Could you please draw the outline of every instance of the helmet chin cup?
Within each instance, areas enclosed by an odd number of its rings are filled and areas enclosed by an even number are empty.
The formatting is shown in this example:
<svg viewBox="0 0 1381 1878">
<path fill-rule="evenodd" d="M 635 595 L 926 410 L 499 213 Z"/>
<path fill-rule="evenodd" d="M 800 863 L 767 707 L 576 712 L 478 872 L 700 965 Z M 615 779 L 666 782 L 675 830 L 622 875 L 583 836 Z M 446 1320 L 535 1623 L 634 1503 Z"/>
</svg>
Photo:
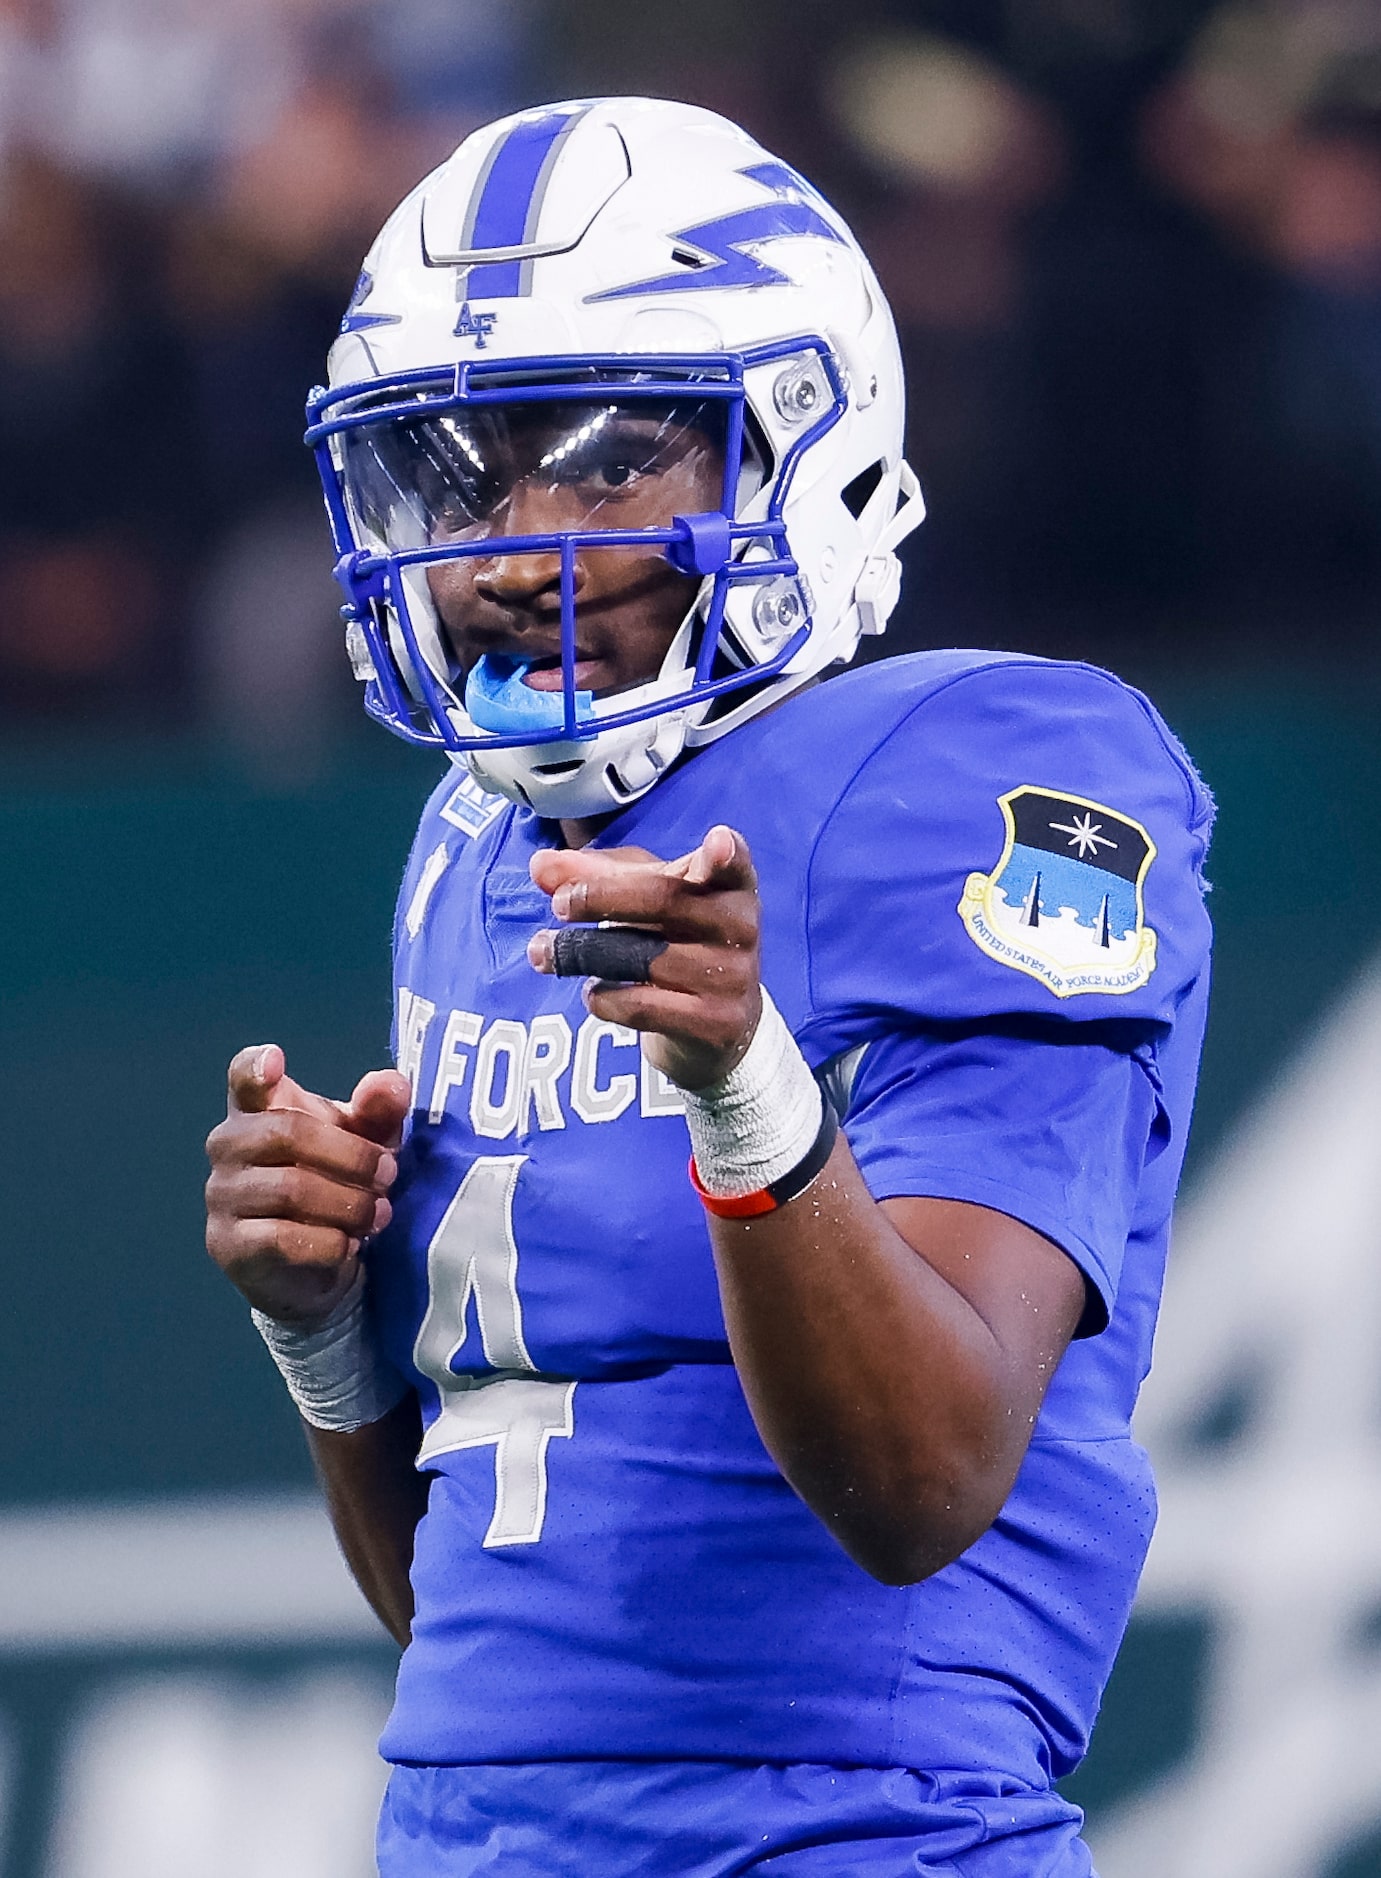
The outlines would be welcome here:
<svg viewBox="0 0 1381 1878">
<path fill-rule="evenodd" d="M 914 478 L 902 459 L 903 383 L 895 330 L 875 276 L 844 221 L 806 181 L 713 112 L 657 100 L 608 99 L 542 107 L 479 129 L 395 210 L 369 254 L 331 358 L 331 384 L 308 400 L 309 422 L 346 594 L 351 656 L 371 713 L 402 738 L 442 748 L 485 784 L 547 815 L 574 819 L 617 811 L 656 784 L 683 750 L 726 734 L 884 629 L 900 591 L 897 545 L 925 513 Z M 617 527 L 617 504 L 594 503 L 579 526 L 508 538 L 513 551 L 558 557 L 562 591 L 560 687 L 526 685 L 524 667 L 481 661 L 463 688 L 428 585 L 433 562 L 493 552 L 492 540 L 442 521 L 444 477 L 495 474 L 483 427 L 516 412 L 587 406 L 573 438 L 597 433 L 606 409 L 690 407 L 715 412 L 724 470 L 719 506 L 667 515 L 664 527 Z M 654 679 L 604 699 L 575 688 L 576 567 L 581 553 L 652 549 L 699 584 L 696 599 Z M 508 202 L 499 156 L 509 140 L 550 150 L 523 202 Z M 494 248 L 437 249 L 440 233 L 483 228 Z M 679 258 L 678 232 L 695 230 L 695 250 L 721 257 L 691 268 Z M 388 472 L 417 464 L 412 483 Z M 358 467 L 372 451 L 373 481 Z"/>
<path fill-rule="evenodd" d="M 482 787 L 525 805 L 546 819 L 581 820 L 617 813 L 646 793 L 677 759 L 686 743 L 685 714 L 673 711 L 581 743 L 499 748 L 474 747 L 452 754 L 452 761 L 465 765 Z"/>
</svg>

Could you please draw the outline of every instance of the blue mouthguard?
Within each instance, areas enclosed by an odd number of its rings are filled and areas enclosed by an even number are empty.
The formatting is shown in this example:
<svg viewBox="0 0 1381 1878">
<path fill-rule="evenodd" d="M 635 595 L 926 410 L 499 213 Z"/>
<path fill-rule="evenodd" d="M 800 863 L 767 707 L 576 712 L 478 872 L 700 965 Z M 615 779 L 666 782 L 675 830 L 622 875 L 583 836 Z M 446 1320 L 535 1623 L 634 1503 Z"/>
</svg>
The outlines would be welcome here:
<svg viewBox="0 0 1381 1878">
<path fill-rule="evenodd" d="M 497 654 L 486 654 L 471 671 L 465 685 L 464 702 L 466 713 L 480 729 L 506 735 L 560 728 L 565 720 L 565 699 L 562 691 L 534 690 L 523 681 L 533 661 Z M 576 716 L 582 720 L 592 716 L 593 693 L 589 691 L 575 692 Z"/>
</svg>

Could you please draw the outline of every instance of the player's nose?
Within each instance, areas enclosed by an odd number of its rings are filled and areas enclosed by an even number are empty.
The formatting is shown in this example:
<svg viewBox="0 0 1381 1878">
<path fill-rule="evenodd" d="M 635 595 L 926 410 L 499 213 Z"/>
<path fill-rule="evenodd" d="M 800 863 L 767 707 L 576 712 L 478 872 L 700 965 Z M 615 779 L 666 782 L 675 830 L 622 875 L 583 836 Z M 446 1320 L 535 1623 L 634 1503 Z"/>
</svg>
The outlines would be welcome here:
<svg viewBox="0 0 1381 1878">
<path fill-rule="evenodd" d="M 579 526 L 582 516 L 572 505 L 570 491 L 527 477 L 516 484 L 503 506 L 494 554 L 477 558 L 474 574 L 475 586 L 481 596 L 499 605 L 526 607 L 547 594 L 553 603 L 559 600 L 561 573 L 560 548 L 522 548 L 505 546 L 506 542 L 558 533 Z M 579 554 L 574 568 L 576 592 L 584 585 L 585 571 Z"/>
</svg>

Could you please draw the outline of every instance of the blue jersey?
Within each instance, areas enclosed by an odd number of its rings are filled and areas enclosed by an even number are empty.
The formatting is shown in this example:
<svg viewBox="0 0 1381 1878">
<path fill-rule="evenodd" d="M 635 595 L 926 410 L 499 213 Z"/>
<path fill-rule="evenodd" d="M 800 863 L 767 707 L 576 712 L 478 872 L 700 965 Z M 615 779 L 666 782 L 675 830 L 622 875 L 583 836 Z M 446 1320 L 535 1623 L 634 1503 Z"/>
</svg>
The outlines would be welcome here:
<svg viewBox="0 0 1381 1878">
<path fill-rule="evenodd" d="M 1202 1036 L 1209 938 L 1200 876 L 1211 806 L 1181 750 L 1144 698 L 1092 667 L 949 651 L 888 660 L 817 686 L 696 754 L 603 830 L 598 843 L 679 855 L 721 821 L 746 835 L 761 879 L 764 984 L 842 1109 L 853 1153 L 874 1196 L 934 1195 L 998 1208 L 1058 1243 L 1085 1275 L 1085 1318 L 1051 1385 L 1015 1486 L 994 1526 L 955 1563 L 911 1588 L 881 1586 L 852 1562 L 787 1485 L 757 1435 L 730 1357 L 705 1219 L 685 1174 L 689 1146 L 677 1092 L 642 1059 L 635 1033 L 587 1014 L 577 983 L 538 976 L 524 946 L 551 914 L 528 869 L 554 827 L 451 774 L 426 809 L 400 897 L 396 941 L 398 1062 L 415 1089 L 391 1226 L 369 1249 L 371 1302 L 388 1356 L 419 1390 L 426 1431 L 419 1464 L 435 1475 L 413 1565 L 417 1617 L 382 1746 L 390 1760 L 427 1764 L 633 1758 L 975 1769 L 1039 1790 L 1079 1761 L 1126 1619 L 1154 1517 L 1153 1482 L 1128 1422 L 1145 1371 Z M 878 1323 L 877 1363 L 896 1360 Z"/>
</svg>

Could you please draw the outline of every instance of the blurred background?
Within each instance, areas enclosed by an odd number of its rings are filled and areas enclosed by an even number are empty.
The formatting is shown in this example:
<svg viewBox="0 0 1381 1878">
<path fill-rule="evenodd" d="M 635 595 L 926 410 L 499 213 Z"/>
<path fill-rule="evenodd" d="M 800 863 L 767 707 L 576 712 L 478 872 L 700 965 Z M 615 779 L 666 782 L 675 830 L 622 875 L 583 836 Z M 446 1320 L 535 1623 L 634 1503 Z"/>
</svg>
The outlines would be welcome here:
<svg viewBox="0 0 1381 1878">
<path fill-rule="evenodd" d="M 291 1413 L 243 1312 L 200 1255 L 201 1139 L 220 1111 L 223 1061 L 244 1041 L 277 1037 L 304 1081 L 342 1092 L 388 1049 L 388 925 L 412 821 L 437 768 L 363 723 L 340 648 L 330 552 L 300 418 L 369 239 L 397 197 L 477 122 L 551 96 L 643 90 L 721 108 L 806 172 L 853 220 L 893 300 L 911 375 L 911 454 L 931 502 L 887 649 L 981 643 L 1097 660 L 1150 689 L 1217 789 L 1218 993 L 1166 1322 L 1142 1426 L 1161 1466 L 1163 1524 L 1091 1757 L 1068 1785 L 1086 1808 L 1103 1878 L 1381 1878 L 1381 981 L 1373 969 L 1381 904 L 1381 7 L 1357 0 L 401 0 L 0 0 L 0 1137 L 6 1149 L 0 1373 L 0 1874 L 33 1878 L 364 1878 L 392 1656 L 336 1564 Z"/>
</svg>

